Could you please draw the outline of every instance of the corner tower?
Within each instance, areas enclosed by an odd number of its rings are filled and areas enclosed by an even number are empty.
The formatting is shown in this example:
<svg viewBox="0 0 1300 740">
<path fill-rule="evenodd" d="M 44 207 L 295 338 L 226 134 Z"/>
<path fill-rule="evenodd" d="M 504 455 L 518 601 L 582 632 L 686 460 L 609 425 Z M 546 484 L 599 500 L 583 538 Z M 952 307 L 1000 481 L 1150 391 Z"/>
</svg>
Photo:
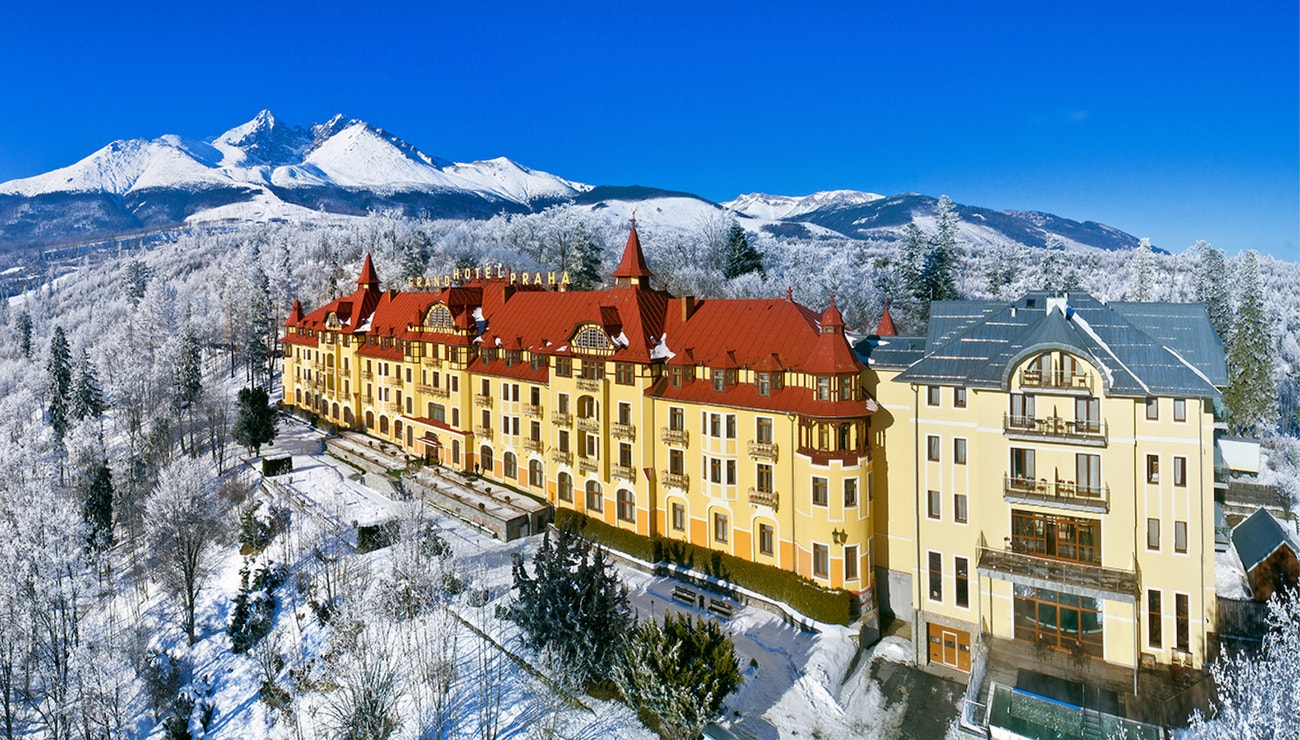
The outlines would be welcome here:
<svg viewBox="0 0 1300 740">
<path fill-rule="evenodd" d="M 649 278 L 653 275 L 646 262 L 637 231 L 635 219 L 633 217 L 630 232 L 621 261 L 613 274 L 617 288 L 649 288 Z"/>
</svg>

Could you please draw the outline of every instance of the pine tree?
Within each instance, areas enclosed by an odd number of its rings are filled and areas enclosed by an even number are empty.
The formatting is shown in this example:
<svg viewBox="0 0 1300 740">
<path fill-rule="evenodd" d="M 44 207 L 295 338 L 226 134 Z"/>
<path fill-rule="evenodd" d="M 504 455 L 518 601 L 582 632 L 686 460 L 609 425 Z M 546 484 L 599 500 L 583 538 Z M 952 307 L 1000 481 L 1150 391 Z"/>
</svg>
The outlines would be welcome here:
<svg viewBox="0 0 1300 740">
<path fill-rule="evenodd" d="M 1155 296 L 1155 269 L 1150 239 L 1142 238 L 1137 249 L 1133 252 L 1133 264 L 1127 293 L 1131 301 L 1145 302 L 1153 300 Z"/>
<path fill-rule="evenodd" d="M 731 279 L 754 272 L 765 273 L 762 261 L 764 255 L 750 243 L 743 227 L 733 220 L 727 234 L 727 240 L 723 252 L 723 274 L 727 279 Z"/>
<path fill-rule="evenodd" d="M 182 330 L 176 356 L 173 361 L 173 404 L 176 409 L 183 410 L 190 409 L 198 399 L 202 388 L 202 369 L 201 346 L 192 326 L 188 324 Z"/>
<path fill-rule="evenodd" d="M 260 455 L 260 446 L 274 441 L 276 421 L 275 410 L 270 408 L 268 395 L 265 389 L 259 386 L 242 388 L 238 393 L 236 421 L 231 433 L 234 440 L 245 447 L 252 456 Z"/>
<path fill-rule="evenodd" d="M 570 273 L 572 289 L 580 291 L 594 290 L 602 284 L 602 249 L 596 237 L 580 222 L 574 229 L 571 246 L 568 252 L 568 261 L 567 268 Z"/>
<path fill-rule="evenodd" d="M 17 328 L 19 347 L 21 353 L 24 358 L 30 359 L 33 347 L 32 343 L 33 323 L 30 314 L 25 310 L 20 312 L 17 318 Z"/>
<path fill-rule="evenodd" d="M 1059 237 L 1054 234 L 1048 234 L 1045 240 L 1044 250 L 1040 270 L 1040 290 L 1059 291 L 1065 289 L 1064 272 L 1064 247 Z"/>
<path fill-rule="evenodd" d="M 950 300 L 958 297 L 953 274 L 958 260 L 957 237 L 959 217 L 954 204 L 947 195 L 941 195 L 936 204 L 936 231 L 931 243 L 931 248 L 926 260 L 926 276 L 924 280 L 932 300 Z"/>
<path fill-rule="evenodd" d="M 127 264 L 123 282 L 125 286 L 127 298 L 131 306 L 136 306 L 144 295 L 151 274 L 149 268 L 142 262 L 138 260 L 133 260 Z"/>
<path fill-rule="evenodd" d="M 1273 362 L 1273 344 L 1264 305 L 1258 263 L 1258 254 L 1253 249 L 1245 255 L 1237 281 L 1239 288 L 1235 326 L 1227 342 L 1226 353 L 1229 377 L 1229 384 L 1223 397 L 1228 413 L 1230 428 L 1237 434 L 1261 435 L 1276 423 L 1278 415 L 1278 400 L 1272 380 Z"/>
<path fill-rule="evenodd" d="M 1232 311 L 1229 298 L 1227 270 L 1223 251 L 1215 248 L 1207 242 L 1199 241 L 1191 248 L 1200 257 L 1195 272 L 1196 300 L 1205 304 L 1210 321 L 1221 339 L 1226 341 L 1232 330 Z"/>
<path fill-rule="evenodd" d="M 79 487 L 83 505 L 83 519 L 88 526 L 87 544 L 90 548 L 101 551 L 108 549 L 113 543 L 113 489 L 111 473 L 106 460 L 95 461 Z"/>
<path fill-rule="evenodd" d="M 89 418 L 98 419 L 102 417 L 105 405 L 96 370 L 84 348 L 80 352 L 73 379 L 71 395 L 71 415 L 78 420 Z"/>
<path fill-rule="evenodd" d="M 926 293 L 921 277 L 924 264 L 928 250 L 928 241 L 919 226 L 913 221 L 903 228 L 901 257 L 902 265 L 902 273 L 908 289 L 917 300 L 924 302 Z"/>
<path fill-rule="evenodd" d="M 401 276 L 404 282 L 424 275 L 429 256 L 428 251 L 428 239 L 423 232 L 417 232 L 414 237 L 408 240 L 402 247 Z"/>
<path fill-rule="evenodd" d="M 67 431 L 70 417 L 72 371 L 70 357 L 70 349 L 64 333 L 60 326 L 56 326 L 51 341 L 47 363 L 48 387 L 50 398 L 48 409 L 49 422 L 60 442 L 64 439 Z"/>
</svg>

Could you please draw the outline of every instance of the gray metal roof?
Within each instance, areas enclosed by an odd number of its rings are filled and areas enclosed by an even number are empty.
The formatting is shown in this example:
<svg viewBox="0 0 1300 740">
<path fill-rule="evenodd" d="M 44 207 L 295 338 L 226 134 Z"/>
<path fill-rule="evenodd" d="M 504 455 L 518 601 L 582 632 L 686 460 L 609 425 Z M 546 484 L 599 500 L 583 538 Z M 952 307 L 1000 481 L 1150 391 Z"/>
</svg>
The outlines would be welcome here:
<svg viewBox="0 0 1300 740">
<path fill-rule="evenodd" d="M 1273 554 L 1278 548 L 1284 544 L 1295 552 L 1297 548 L 1296 544 L 1278 521 L 1265 509 L 1261 508 L 1236 526 L 1232 532 L 1232 542 L 1243 565 L 1249 571 Z"/>
<path fill-rule="evenodd" d="M 854 348 L 864 364 L 876 369 L 905 369 L 923 357 L 926 342 L 924 337 L 889 336 L 885 337 L 871 336 L 856 342 Z"/>
<path fill-rule="evenodd" d="M 1106 395 L 1139 397 L 1158 395 L 1218 398 L 1218 385 L 1226 384 L 1222 348 L 1202 306 L 1190 311 L 1175 304 L 1141 304 L 1155 307 L 1141 310 L 1125 305 L 1140 325 L 1083 291 L 1057 295 L 1043 291 L 1030 293 L 1015 302 L 967 301 L 934 301 L 924 356 L 899 375 L 897 381 L 1006 389 L 1012 365 L 1031 353 L 1055 349 L 1072 352 L 1101 368 Z"/>
</svg>

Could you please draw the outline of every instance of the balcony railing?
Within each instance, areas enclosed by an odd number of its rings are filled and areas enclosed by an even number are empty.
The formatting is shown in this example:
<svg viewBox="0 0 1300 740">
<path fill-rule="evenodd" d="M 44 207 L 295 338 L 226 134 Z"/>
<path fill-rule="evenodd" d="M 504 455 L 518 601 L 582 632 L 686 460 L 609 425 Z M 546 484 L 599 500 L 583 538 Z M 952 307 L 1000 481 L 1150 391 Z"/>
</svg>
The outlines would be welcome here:
<svg viewBox="0 0 1300 740">
<path fill-rule="evenodd" d="M 372 381 L 374 379 L 374 375 L 372 371 L 363 370 L 359 373 L 362 380 Z"/>
<path fill-rule="evenodd" d="M 419 393 L 423 393 L 427 394 L 432 393 L 434 389 L 433 386 L 426 384 L 422 383 L 416 385 L 416 391 Z"/>
<path fill-rule="evenodd" d="M 577 467 L 580 472 L 585 473 L 596 473 L 598 466 L 598 460 L 595 458 L 580 456 L 578 459 Z"/>
<path fill-rule="evenodd" d="M 1058 416 L 1038 417 L 1003 414 L 1003 433 L 1010 438 L 1039 439 L 1049 441 L 1059 441 L 1096 446 L 1106 446 L 1108 439 L 1106 422 L 1098 419 L 1066 419 Z"/>
<path fill-rule="evenodd" d="M 683 429 L 673 429 L 665 427 L 661 429 L 660 439 L 662 443 L 682 447 L 688 446 L 689 440 L 689 433 Z"/>
<path fill-rule="evenodd" d="M 1109 512 L 1109 502 L 1110 494 L 1108 486 L 1081 484 L 1072 481 L 1037 479 L 1008 476 L 1004 476 L 1004 499 L 1013 502 L 1053 506 L 1072 510 L 1105 513 Z"/>
<path fill-rule="evenodd" d="M 493 398 L 491 395 L 477 394 L 473 396 L 473 402 L 475 406 L 490 408 L 493 406 Z"/>
<path fill-rule="evenodd" d="M 977 569 L 980 575 L 1018 584 L 1058 590 L 1077 595 L 1093 597 L 1101 596 L 1114 600 L 1135 603 L 1138 587 L 1137 575 L 1134 571 L 1088 563 L 1063 560 L 1013 550 L 981 547 L 978 554 Z"/>
<path fill-rule="evenodd" d="M 362 403 L 369 405 L 374 404 L 375 400 L 375 396 L 368 394 L 362 394 L 361 399 Z"/>
<path fill-rule="evenodd" d="M 555 463 L 569 465 L 571 465 L 573 456 L 571 451 L 556 449 L 550 451 L 550 460 Z"/>
<path fill-rule="evenodd" d="M 434 397 L 443 398 L 448 398 L 450 394 L 450 390 L 446 387 L 438 386 L 429 387 L 428 393 Z"/>
<path fill-rule="evenodd" d="M 571 427 L 573 424 L 573 418 L 572 414 L 557 412 L 553 412 L 551 416 L 551 421 L 554 426 L 567 427 Z"/>
<path fill-rule="evenodd" d="M 689 490 L 689 475 L 682 473 L 676 473 L 666 470 L 661 471 L 661 479 L 664 485 L 678 488 L 685 490 Z"/>
<path fill-rule="evenodd" d="M 631 483 L 635 483 L 636 477 L 636 468 L 630 465 L 626 466 L 617 464 L 613 464 L 610 471 L 611 477 L 623 479 Z"/>
<path fill-rule="evenodd" d="M 748 491 L 748 500 L 750 504 L 768 506 L 776 510 L 779 508 L 779 494 L 774 491 L 760 491 L 751 487 Z"/>
<path fill-rule="evenodd" d="M 754 459 L 763 459 L 775 462 L 778 456 L 778 445 L 774 442 L 767 442 L 749 441 L 747 445 L 748 455 Z"/>
<path fill-rule="evenodd" d="M 387 404 L 388 410 L 394 413 L 400 414 L 404 411 L 401 403 L 395 401 Z"/>
<path fill-rule="evenodd" d="M 422 364 L 427 367 L 440 368 L 442 363 L 440 358 L 433 356 L 426 356 L 421 359 Z"/>
<path fill-rule="evenodd" d="M 395 387 L 401 386 L 403 383 L 402 375 L 399 373 L 386 376 L 384 381 L 389 385 Z"/>
<path fill-rule="evenodd" d="M 543 408 L 541 405 L 525 404 L 521 407 L 522 415 L 539 419 L 543 418 Z"/>
<path fill-rule="evenodd" d="M 577 428 L 581 431 L 592 433 L 598 433 L 600 425 L 599 420 L 595 418 L 585 417 L 579 417 L 577 420 Z"/>
<path fill-rule="evenodd" d="M 601 388 L 601 381 L 596 379 L 582 378 L 578 378 L 576 381 L 577 390 L 592 392 L 598 392 Z"/>
<path fill-rule="evenodd" d="M 493 431 L 491 427 L 486 427 L 481 425 L 477 425 L 473 427 L 473 429 L 475 435 L 482 438 L 491 438 L 493 435 Z"/>
<path fill-rule="evenodd" d="M 523 443 L 523 447 L 528 450 L 540 453 L 544 451 L 544 442 L 539 439 L 524 438 Z"/>
<path fill-rule="evenodd" d="M 1033 368 L 1024 368 L 1020 374 L 1020 385 L 1024 387 L 1032 387 L 1057 390 L 1067 390 L 1092 391 L 1093 387 L 1093 378 L 1090 373 L 1082 372 L 1069 372 L 1058 369 L 1051 370 L 1046 372 Z"/>
<path fill-rule="evenodd" d="M 636 435 L 636 426 L 631 424 L 614 423 L 610 427 L 610 436 L 614 438 L 629 441 L 635 441 Z"/>
</svg>

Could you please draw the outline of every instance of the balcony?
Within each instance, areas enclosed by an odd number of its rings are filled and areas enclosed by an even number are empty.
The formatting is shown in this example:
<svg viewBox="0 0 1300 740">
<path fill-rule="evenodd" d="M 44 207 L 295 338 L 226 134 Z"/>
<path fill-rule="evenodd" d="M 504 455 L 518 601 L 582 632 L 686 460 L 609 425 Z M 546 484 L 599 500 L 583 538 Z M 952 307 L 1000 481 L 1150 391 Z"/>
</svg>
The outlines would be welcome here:
<svg viewBox="0 0 1300 740">
<path fill-rule="evenodd" d="M 473 396 L 473 405 L 488 408 L 493 408 L 493 398 L 491 395 L 477 394 Z"/>
<path fill-rule="evenodd" d="M 373 381 L 374 375 L 372 371 L 366 370 L 361 370 L 360 375 L 361 379 L 367 381 Z"/>
<path fill-rule="evenodd" d="M 402 403 L 398 402 L 389 402 L 386 406 L 389 411 L 395 414 L 401 414 L 403 411 Z"/>
<path fill-rule="evenodd" d="M 1133 571 L 1093 564 L 1061 560 L 1007 549 L 979 548 L 977 570 L 980 575 L 1007 581 L 1020 585 L 1057 590 L 1081 596 L 1106 598 L 1131 604 L 1135 603 L 1138 586 L 1137 574 Z"/>
<path fill-rule="evenodd" d="M 427 392 L 434 397 L 443 398 L 449 398 L 450 392 L 447 387 L 430 386 Z"/>
<path fill-rule="evenodd" d="M 661 481 L 666 486 L 678 488 L 684 491 L 689 489 L 689 476 L 684 473 L 676 473 L 666 470 L 661 471 Z"/>
<path fill-rule="evenodd" d="M 543 418 L 543 408 L 541 405 L 525 404 L 521 407 L 522 415 L 539 419 Z"/>
<path fill-rule="evenodd" d="M 577 420 L 577 426 L 578 430 L 594 434 L 599 432 L 600 428 L 600 424 L 598 419 L 589 417 L 579 417 Z"/>
<path fill-rule="evenodd" d="M 598 466 L 598 460 L 595 458 L 580 456 L 577 463 L 577 469 L 582 473 L 593 474 L 597 472 Z"/>
<path fill-rule="evenodd" d="M 571 427 L 573 424 L 573 418 L 572 414 L 557 412 L 553 412 L 551 416 L 551 421 L 554 426 L 565 427 Z"/>
<path fill-rule="evenodd" d="M 440 368 L 442 364 L 441 359 L 435 356 L 426 356 L 421 359 L 422 364 L 426 367 L 436 368 Z"/>
<path fill-rule="evenodd" d="M 545 445 L 543 441 L 539 439 L 533 439 L 527 438 L 523 440 L 523 445 L 524 449 L 542 454 Z"/>
<path fill-rule="evenodd" d="M 364 404 L 370 405 L 374 404 L 375 400 L 375 396 L 368 394 L 363 394 L 361 397 L 361 402 Z"/>
<path fill-rule="evenodd" d="M 1096 486 L 1082 485 L 1072 481 L 1038 479 L 1004 476 L 1004 499 L 1009 503 L 1016 503 L 1045 506 L 1075 511 L 1081 511 L 1104 514 L 1109 512 L 1109 488 L 1105 485 Z"/>
<path fill-rule="evenodd" d="M 772 491 L 760 491 L 751 487 L 748 491 L 748 500 L 751 505 L 769 506 L 774 510 L 778 510 L 779 506 L 779 493 Z"/>
<path fill-rule="evenodd" d="M 583 378 L 578 378 L 576 381 L 576 385 L 579 391 L 598 392 L 601 388 L 601 381 L 597 379 Z"/>
<path fill-rule="evenodd" d="M 626 465 L 613 464 L 610 471 L 611 477 L 625 480 L 630 483 L 635 483 L 636 477 L 636 468 L 630 465 Z"/>
<path fill-rule="evenodd" d="M 418 393 L 431 394 L 434 390 L 433 386 L 426 384 L 421 383 L 416 385 L 416 390 Z"/>
<path fill-rule="evenodd" d="M 553 449 L 550 453 L 550 460 L 555 463 L 569 465 L 571 465 L 573 456 L 571 451 L 557 449 Z"/>
<path fill-rule="evenodd" d="M 493 435 L 493 428 L 480 425 L 473 426 L 473 431 L 475 435 L 481 438 L 490 439 Z"/>
<path fill-rule="evenodd" d="M 614 438 L 631 442 L 636 440 L 636 427 L 630 424 L 614 423 L 610 427 L 610 436 Z"/>
<path fill-rule="evenodd" d="M 689 440 L 689 433 L 684 429 L 674 429 L 666 428 L 661 428 L 660 438 L 662 443 L 682 447 L 688 446 Z"/>
<path fill-rule="evenodd" d="M 747 444 L 748 455 L 753 459 L 761 459 L 776 462 L 778 455 L 778 445 L 773 442 L 765 442 L 749 441 Z"/>
<path fill-rule="evenodd" d="M 1103 447 L 1108 443 L 1107 427 L 1105 421 L 1094 419 L 1066 419 L 1058 416 L 1040 417 L 1019 416 L 1003 414 L 1003 430 L 1006 437 L 1014 440 L 1060 442 L 1090 446 Z"/>
<path fill-rule="evenodd" d="M 1038 388 L 1047 390 L 1091 393 L 1093 389 L 1093 377 L 1090 373 L 1069 372 L 1058 369 L 1045 372 L 1034 368 L 1025 368 L 1020 371 L 1020 386 L 1027 388 Z"/>
<path fill-rule="evenodd" d="M 402 377 L 400 373 L 386 376 L 385 381 L 387 384 L 393 387 L 400 387 L 403 383 Z"/>
</svg>

